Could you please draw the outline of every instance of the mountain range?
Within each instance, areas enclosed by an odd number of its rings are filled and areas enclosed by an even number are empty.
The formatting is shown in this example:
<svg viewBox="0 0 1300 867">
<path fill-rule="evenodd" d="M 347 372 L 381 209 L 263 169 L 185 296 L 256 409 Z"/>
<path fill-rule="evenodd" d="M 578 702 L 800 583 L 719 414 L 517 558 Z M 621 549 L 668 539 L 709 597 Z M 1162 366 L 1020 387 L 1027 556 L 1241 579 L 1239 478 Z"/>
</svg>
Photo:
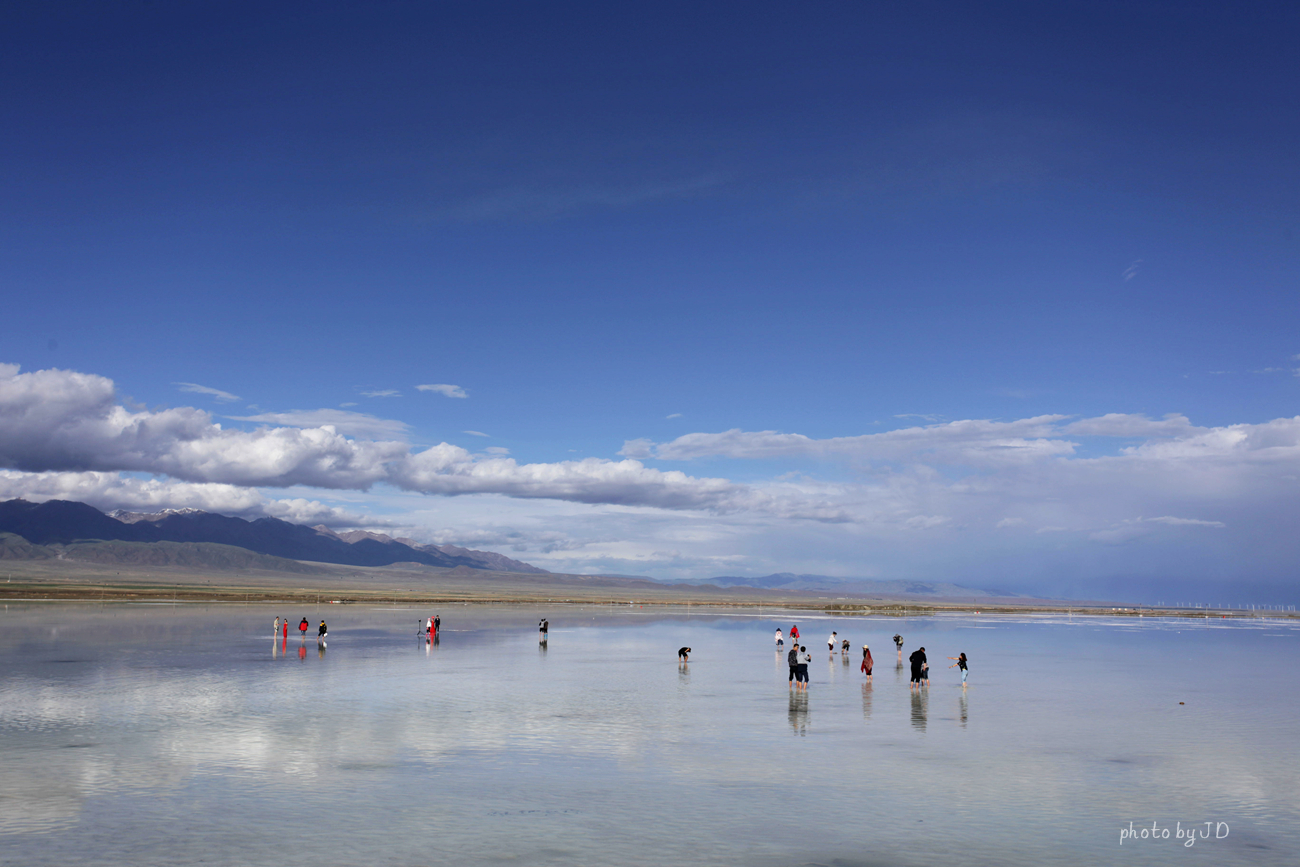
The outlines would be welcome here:
<svg viewBox="0 0 1300 867">
<path fill-rule="evenodd" d="M 17 499 L 0 502 L 0 533 L 20 537 L 30 546 L 66 545 L 93 540 L 133 544 L 105 549 L 95 556 L 147 558 L 149 562 L 178 557 L 193 566 L 209 558 L 230 561 L 232 547 L 268 557 L 356 566 L 386 566 L 398 563 L 413 563 L 446 568 L 464 567 L 505 572 L 549 574 L 546 570 L 492 552 L 478 551 L 450 545 L 437 546 L 365 531 L 337 533 L 323 526 L 309 527 L 269 517 L 251 521 L 193 509 L 169 510 L 153 513 L 118 511 L 105 513 L 85 503 L 57 500 L 36 503 Z M 6 557 L 21 558 L 24 546 L 11 537 L 6 540 Z M 28 555 L 43 558 L 44 554 L 32 548 Z M 192 546 L 181 550 L 177 544 Z"/>
</svg>

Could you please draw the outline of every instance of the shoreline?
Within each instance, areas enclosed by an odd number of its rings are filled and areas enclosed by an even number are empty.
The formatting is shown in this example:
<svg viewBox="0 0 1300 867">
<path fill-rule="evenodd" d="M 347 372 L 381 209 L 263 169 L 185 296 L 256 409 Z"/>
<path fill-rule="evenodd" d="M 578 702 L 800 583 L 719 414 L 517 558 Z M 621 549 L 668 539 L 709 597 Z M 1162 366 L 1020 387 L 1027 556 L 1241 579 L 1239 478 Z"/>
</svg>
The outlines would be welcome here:
<svg viewBox="0 0 1300 867">
<path fill-rule="evenodd" d="M 1086 616 L 1251 620 L 1300 618 L 1300 612 L 1259 609 L 1193 608 L 1135 605 L 1115 606 L 1089 602 L 1075 603 L 1058 600 L 1028 600 L 1022 603 L 992 598 L 979 601 L 891 599 L 834 600 L 762 593 L 732 593 L 730 598 L 718 598 L 721 594 L 673 591 L 668 585 L 653 589 L 659 592 L 611 592 L 612 588 L 516 588 L 494 590 L 480 587 L 432 588 L 356 587 L 281 587 L 140 582 L 63 582 L 0 582 L 0 603 L 65 603 L 69 602 L 211 604 L 422 604 L 633 605 L 663 607 L 751 608 L 775 607 L 849 616 L 927 616 L 941 614 L 1003 615 L 1014 614 L 1058 614 Z"/>
</svg>

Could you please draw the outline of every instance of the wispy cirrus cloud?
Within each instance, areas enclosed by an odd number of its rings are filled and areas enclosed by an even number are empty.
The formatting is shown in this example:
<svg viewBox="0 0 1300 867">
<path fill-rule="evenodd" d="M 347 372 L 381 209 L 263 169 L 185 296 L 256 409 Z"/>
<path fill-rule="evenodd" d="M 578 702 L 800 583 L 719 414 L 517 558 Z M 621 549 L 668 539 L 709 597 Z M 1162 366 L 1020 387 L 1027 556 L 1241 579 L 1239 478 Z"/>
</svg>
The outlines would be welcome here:
<svg viewBox="0 0 1300 867">
<path fill-rule="evenodd" d="M 183 392 L 203 394 L 211 396 L 221 402 L 233 402 L 241 400 L 240 397 L 229 392 L 195 383 L 183 382 L 174 382 L 178 389 Z"/>
<path fill-rule="evenodd" d="M 462 387 L 452 384 L 421 384 L 414 387 L 420 391 L 440 394 L 450 398 L 467 398 L 468 394 Z"/>
<path fill-rule="evenodd" d="M 401 393 L 394 389 L 385 389 L 383 390 L 364 391 L 360 393 L 365 397 L 374 398 L 385 398 L 400 397 Z"/>
</svg>

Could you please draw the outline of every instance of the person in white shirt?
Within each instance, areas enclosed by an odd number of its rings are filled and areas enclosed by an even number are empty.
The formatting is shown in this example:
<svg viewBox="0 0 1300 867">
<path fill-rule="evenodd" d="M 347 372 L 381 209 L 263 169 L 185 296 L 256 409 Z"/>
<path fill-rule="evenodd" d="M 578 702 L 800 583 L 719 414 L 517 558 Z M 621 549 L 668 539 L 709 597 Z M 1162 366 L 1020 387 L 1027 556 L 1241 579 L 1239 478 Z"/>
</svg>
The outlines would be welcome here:
<svg viewBox="0 0 1300 867">
<path fill-rule="evenodd" d="M 838 637 L 837 632 L 833 631 L 828 639 L 828 648 L 832 653 L 835 651 Z"/>
<path fill-rule="evenodd" d="M 809 678 L 808 672 L 811 661 L 811 656 L 807 651 L 806 646 L 800 646 L 797 658 L 799 663 L 796 670 L 796 684 L 798 689 L 807 689 Z"/>
</svg>

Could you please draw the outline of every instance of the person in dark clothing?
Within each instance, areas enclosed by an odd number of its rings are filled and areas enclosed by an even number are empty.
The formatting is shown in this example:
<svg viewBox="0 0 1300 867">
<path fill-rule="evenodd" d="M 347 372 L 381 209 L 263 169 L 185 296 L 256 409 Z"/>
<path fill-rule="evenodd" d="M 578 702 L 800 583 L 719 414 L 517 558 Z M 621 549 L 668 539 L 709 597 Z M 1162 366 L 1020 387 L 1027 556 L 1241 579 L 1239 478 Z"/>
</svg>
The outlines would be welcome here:
<svg viewBox="0 0 1300 867">
<path fill-rule="evenodd" d="M 925 673 L 925 669 L 928 665 L 924 647 L 922 647 L 909 656 L 909 661 L 911 665 L 911 676 L 909 688 L 919 688 L 923 677 Z"/>
<path fill-rule="evenodd" d="M 327 636 L 327 627 L 325 621 L 321 620 L 318 632 L 318 638 L 323 639 Z"/>
<path fill-rule="evenodd" d="M 954 667 L 958 667 L 960 671 L 963 687 L 967 683 L 968 669 L 968 661 L 965 653 L 961 652 L 958 657 L 949 657 L 947 658 L 956 660 L 949 668 Z"/>
<path fill-rule="evenodd" d="M 898 658 L 901 663 L 902 658 L 903 638 L 900 634 L 895 634 L 892 639 L 896 645 L 898 654 Z"/>
<path fill-rule="evenodd" d="M 688 660 L 688 655 L 693 649 L 689 647 L 680 647 L 678 653 L 679 660 L 684 662 Z"/>
<path fill-rule="evenodd" d="M 539 623 L 539 641 L 544 642 L 548 641 L 549 621 L 546 619 L 542 619 Z"/>
<path fill-rule="evenodd" d="M 798 664 L 796 670 L 796 683 L 798 688 L 807 690 L 809 682 L 809 665 L 811 662 L 811 655 L 807 653 L 806 646 L 799 646 Z"/>
<path fill-rule="evenodd" d="M 796 642 L 787 655 L 789 668 L 789 682 L 792 687 L 794 685 L 798 664 L 798 660 L 799 648 Z"/>
</svg>

